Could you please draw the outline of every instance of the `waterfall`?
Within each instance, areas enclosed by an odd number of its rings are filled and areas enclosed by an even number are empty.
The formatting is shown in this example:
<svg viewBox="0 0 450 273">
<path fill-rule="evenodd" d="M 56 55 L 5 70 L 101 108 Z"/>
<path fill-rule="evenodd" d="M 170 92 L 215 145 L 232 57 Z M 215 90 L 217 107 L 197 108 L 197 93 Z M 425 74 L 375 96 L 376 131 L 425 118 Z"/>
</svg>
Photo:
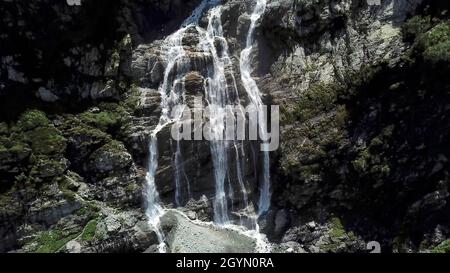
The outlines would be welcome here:
<svg viewBox="0 0 450 273">
<path fill-rule="evenodd" d="M 160 131 L 173 122 L 181 118 L 180 113 L 172 112 L 171 109 L 182 104 L 182 92 L 184 88 L 179 86 L 182 72 L 188 70 L 188 62 L 185 61 L 186 53 L 182 44 L 182 38 L 187 27 L 184 27 L 173 34 L 166 38 L 163 45 L 162 52 L 166 52 L 164 57 L 168 62 L 164 74 L 164 80 L 158 90 L 161 98 L 161 114 L 159 122 L 150 134 L 150 153 L 148 167 L 148 171 L 146 177 L 146 213 L 149 223 L 153 228 L 157 234 L 158 239 L 160 243 L 159 252 L 165 252 L 164 237 L 159 226 L 160 218 L 165 210 L 160 206 L 159 194 L 155 182 L 155 178 L 158 167 L 158 140 L 157 136 Z M 179 145 L 177 145 L 176 163 L 181 160 L 181 153 L 179 149 Z M 175 180 L 179 185 L 179 171 L 175 171 Z"/>
<path fill-rule="evenodd" d="M 207 101 L 209 108 L 211 143 L 210 147 L 213 161 L 216 190 L 214 201 L 215 222 L 219 224 L 224 224 L 229 222 L 228 199 L 226 192 L 225 183 L 229 177 L 229 168 L 228 164 L 229 158 L 228 151 L 230 144 L 224 137 L 226 130 L 226 115 L 228 110 L 228 106 L 237 102 L 232 100 L 228 94 L 229 88 L 226 77 L 226 72 L 227 66 L 231 66 L 231 62 L 228 54 L 228 46 L 226 40 L 223 36 L 223 32 L 220 15 L 221 15 L 221 6 L 212 8 L 208 15 L 208 24 L 206 32 L 199 28 L 197 29 L 203 38 L 200 45 L 205 52 L 210 52 L 213 60 L 213 66 L 208 69 L 208 85 L 205 91 Z M 216 43 L 220 43 L 221 52 L 217 52 Z M 232 194 L 231 182 L 227 193 Z M 231 87 L 236 88 L 236 82 Z"/>
<path fill-rule="evenodd" d="M 234 211 L 232 200 L 235 193 L 231 180 L 237 180 L 238 193 L 242 196 L 244 209 L 249 208 L 249 199 L 243 172 L 243 164 L 244 153 L 242 140 L 237 140 L 236 134 L 232 140 L 225 140 L 227 129 L 226 117 L 240 102 L 237 85 L 229 52 L 228 44 L 223 32 L 221 19 L 222 7 L 219 0 L 203 0 L 187 19 L 183 23 L 180 29 L 169 36 L 162 42 L 161 51 L 161 57 L 165 63 L 164 79 L 158 89 L 161 99 L 161 115 L 158 123 L 150 135 L 150 153 L 148 170 L 146 182 L 146 213 L 150 224 L 157 233 L 160 244 L 160 252 L 165 251 L 164 238 L 159 226 L 160 217 L 164 214 L 164 210 L 160 203 L 159 196 L 155 182 L 155 178 L 158 167 L 158 134 L 168 126 L 182 121 L 182 107 L 186 102 L 185 76 L 192 70 L 201 66 L 202 75 L 205 79 L 204 90 L 204 96 L 209 112 L 209 136 L 215 186 L 215 195 L 213 200 L 214 216 L 214 223 L 224 226 L 232 224 L 230 217 L 230 210 Z M 255 25 L 265 8 L 265 1 L 258 1 L 252 18 L 252 22 L 247 39 L 247 46 L 241 55 L 241 72 L 243 82 L 251 103 L 256 104 L 261 112 L 262 103 L 258 88 L 250 75 L 250 56 Z M 188 194 L 187 199 L 191 198 L 191 188 L 184 168 L 180 142 L 178 139 L 172 160 L 174 164 L 175 200 L 176 206 L 183 206 L 183 184 L 185 182 Z M 264 181 L 261 188 L 260 211 L 267 210 L 270 204 L 270 179 L 268 171 L 268 153 L 264 155 Z M 194 34 L 198 36 L 198 41 L 188 46 L 184 44 L 184 37 Z M 207 13 L 207 26 L 203 29 L 198 22 Z M 255 216 L 256 233 L 259 234 Z M 255 236 L 256 240 L 263 241 L 259 237 Z M 191 58 L 198 58 L 196 62 Z M 235 173 L 230 171 L 234 167 Z"/>
<path fill-rule="evenodd" d="M 155 183 L 155 175 L 158 164 L 157 161 L 158 154 L 156 133 L 152 133 L 150 141 L 150 157 L 148 165 L 148 171 L 146 177 L 146 189 L 145 193 L 146 207 L 146 215 L 148 219 L 149 224 L 156 232 L 159 243 L 158 251 L 162 253 L 165 252 L 164 236 L 159 226 L 160 218 L 164 211 L 160 204 L 159 195 Z"/>
<path fill-rule="evenodd" d="M 250 101 L 256 108 L 258 115 L 258 122 L 260 135 L 263 139 L 267 139 L 267 126 L 265 117 L 265 113 L 263 110 L 263 104 L 260 91 L 255 81 L 251 75 L 252 71 L 251 62 L 251 54 L 253 49 L 254 37 L 254 33 L 257 22 L 265 12 L 267 0 L 257 0 L 256 5 L 251 16 L 251 21 L 246 40 L 246 48 L 241 52 L 240 61 L 240 66 L 242 83 Z M 259 215 L 261 215 L 269 209 L 271 197 L 270 180 L 270 162 L 268 145 L 266 141 L 264 144 L 262 174 L 262 178 L 260 182 Z"/>
</svg>

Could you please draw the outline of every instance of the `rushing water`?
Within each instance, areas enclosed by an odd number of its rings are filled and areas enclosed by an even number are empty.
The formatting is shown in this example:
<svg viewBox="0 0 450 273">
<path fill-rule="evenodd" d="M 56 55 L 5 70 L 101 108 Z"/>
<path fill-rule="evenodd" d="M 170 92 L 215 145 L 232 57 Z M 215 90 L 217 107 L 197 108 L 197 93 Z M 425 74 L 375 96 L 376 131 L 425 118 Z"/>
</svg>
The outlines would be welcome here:
<svg viewBox="0 0 450 273">
<path fill-rule="evenodd" d="M 256 108 L 258 115 L 258 122 L 260 135 L 262 139 L 267 139 L 268 132 L 267 131 L 267 126 L 265 117 L 265 113 L 263 109 L 263 104 L 260 91 L 255 81 L 251 75 L 252 71 L 251 62 L 251 54 L 253 49 L 254 39 L 254 32 L 258 21 L 264 13 L 266 8 L 266 0 L 257 0 L 253 13 L 251 15 L 251 21 L 246 40 L 246 48 L 241 52 L 240 61 L 241 79 L 250 101 Z M 268 210 L 270 206 L 271 195 L 270 188 L 270 162 L 268 144 L 264 142 L 265 148 L 263 153 L 262 174 L 260 181 L 259 216 L 260 215 Z"/>
<path fill-rule="evenodd" d="M 164 211 L 160 204 L 159 195 L 155 183 L 155 175 L 158 164 L 157 158 L 158 156 L 157 141 L 156 134 L 155 132 L 151 134 L 150 147 L 150 154 L 149 165 L 147 174 L 146 179 L 146 190 L 145 194 L 146 200 L 146 215 L 148 219 L 149 223 L 154 229 L 157 235 L 159 243 L 159 252 L 163 253 L 165 250 L 164 236 L 159 226 L 160 218 L 164 212 Z"/>
<path fill-rule="evenodd" d="M 159 226 L 160 218 L 164 212 L 160 202 L 155 182 L 155 178 L 158 167 L 158 134 L 168 126 L 181 121 L 182 113 L 179 107 L 185 103 L 185 77 L 193 68 L 192 56 L 203 61 L 193 64 L 197 66 L 201 65 L 205 80 L 204 91 L 205 100 L 209 109 L 209 130 L 210 145 L 215 183 L 214 212 L 214 222 L 219 225 L 228 226 L 233 223 L 230 219 L 230 208 L 233 212 L 232 202 L 234 190 L 231 180 L 235 179 L 239 188 L 237 192 L 242 195 L 244 209 L 249 207 L 249 199 L 243 174 L 243 163 L 244 153 L 242 141 L 238 141 L 236 137 L 232 140 L 223 140 L 226 133 L 226 114 L 240 103 L 237 85 L 226 39 L 223 32 L 221 19 L 222 7 L 219 0 L 203 0 L 200 4 L 184 22 L 179 30 L 169 36 L 163 41 L 161 49 L 162 59 L 166 62 L 163 81 L 159 88 L 161 100 L 161 114 L 159 122 L 150 135 L 150 156 L 147 176 L 146 197 L 146 213 L 151 225 L 157 233 L 160 244 L 160 252 L 165 252 L 164 237 Z M 250 102 L 257 106 L 258 112 L 262 114 L 262 99 L 258 88 L 251 75 L 251 60 L 250 55 L 253 49 L 253 38 L 256 24 L 264 12 L 267 1 L 257 0 L 255 8 L 251 16 L 251 24 L 247 35 L 246 48 L 242 51 L 240 60 L 241 78 Z M 175 200 L 176 206 L 183 206 L 183 200 L 191 198 L 191 192 L 189 180 L 184 169 L 180 141 L 177 141 L 173 159 L 174 166 Z M 269 156 L 268 152 L 264 152 L 263 163 L 263 174 L 260 189 L 259 215 L 270 207 L 270 187 Z M 183 38 L 194 33 L 198 36 L 198 41 L 187 50 Z M 207 15 L 207 25 L 204 29 L 198 24 L 203 15 Z M 264 122 L 260 114 L 260 135 L 267 132 Z M 260 234 L 254 216 L 254 234 Z M 259 243 L 262 239 L 252 233 L 252 237 L 256 238 Z M 184 196 L 183 188 L 187 189 L 188 197 Z M 231 172 L 232 167 L 236 172 Z M 236 177 L 231 177 L 231 173 Z"/>
</svg>

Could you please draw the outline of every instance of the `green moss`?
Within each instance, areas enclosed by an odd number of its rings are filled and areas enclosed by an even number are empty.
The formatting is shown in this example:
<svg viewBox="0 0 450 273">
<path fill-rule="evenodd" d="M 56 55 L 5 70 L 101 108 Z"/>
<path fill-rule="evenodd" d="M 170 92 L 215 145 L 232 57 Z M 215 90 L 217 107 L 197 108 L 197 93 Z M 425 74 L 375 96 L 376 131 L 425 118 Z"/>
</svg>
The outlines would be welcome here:
<svg viewBox="0 0 450 273">
<path fill-rule="evenodd" d="M 63 194 L 66 200 L 71 201 L 73 201 L 72 202 L 76 200 L 76 195 L 75 191 L 72 190 L 70 184 L 66 179 L 62 178 L 58 178 L 58 182 L 59 188 Z"/>
<path fill-rule="evenodd" d="M 382 139 L 380 137 L 376 137 L 373 139 L 372 140 L 370 145 L 373 147 L 377 147 L 382 145 L 383 143 Z"/>
<path fill-rule="evenodd" d="M 431 250 L 432 253 L 450 253 L 450 239 L 449 239 L 438 245 L 438 246 Z"/>
<path fill-rule="evenodd" d="M 100 217 L 99 216 L 100 208 L 94 204 L 90 203 L 85 203 L 84 206 L 77 211 L 77 215 L 84 217 L 88 219 L 92 219 Z"/>
<path fill-rule="evenodd" d="M 381 134 L 371 140 L 369 147 L 366 148 L 360 151 L 359 152 L 355 159 L 351 162 L 354 169 L 357 172 L 361 175 L 379 179 L 384 178 L 390 174 L 391 170 L 389 163 L 389 157 L 385 155 L 385 150 L 389 148 L 389 143 L 388 139 L 392 133 L 393 127 L 389 126 L 382 130 Z"/>
<path fill-rule="evenodd" d="M 80 115 L 81 120 L 85 123 L 99 129 L 103 131 L 110 131 L 115 129 L 119 127 L 128 120 L 130 115 L 123 105 L 115 103 L 100 103 L 99 107 L 101 111 L 97 113 L 87 112 Z"/>
<path fill-rule="evenodd" d="M 433 63 L 444 62 L 450 62 L 450 21 L 446 21 L 439 24 L 427 32 L 418 37 L 418 44 L 419 48 L 423 51 L 423 55 L 424 59 Z"/>
<path fill-rule="evenodd" d="M 340 127 L 345 126 L 349 118 L 349 114 L 346 107 L 342 105 L 341 105 L 337 107 L 336 112 L 335 119 L 336 125 Z"/>
<path fill-rule="evenodd" d="M 336 217 L 334 217 L 330 219 L 330 229 L 328 234 L 329 236 L 329 240 L 327 240 L 325 244 L 321 246 L 321 250 L 324 252 L 337 252 L 341 246 L 341 245 L 347 241 L 352 241 L 356 240 L 356 235 L 352 232 L 347 233 L 345 230 L 341 220 Z"/>
<path fill-rule="evenodd" d="M 346 233 L 343 225 L 340 219 L 336 217 L 333 217 L 331 220 L 331 229 L 329 233 L 329 234 L 331 238 L 336 239 L 341 238 L 346 235 Z"/>
<path fill-rule="evenodd" d="M 81 119 L 88 124 L 100 129 L 104 131 L 106 131 L 111 128 L 116 126 L 119 122 L 120 118 L 116 113 L 104 111 L 103 112 L 95 113 L 84 113 L 81 115 Z"/>
<path fill-rule="evenodd" d="M 368 167 L 370 158 L 370 154 L 368 150 L 366 149 L 362 151 L 361 151 L 356 159 L 352 161 L 352 164 L 355 170 L 361 173 L 366 172 L 366 171 Z"/>
<path fill-rule="evenodd" d="M 24 140 L 31 144 L 31 148 L 35 154 L 49 155 L 61 154 L 65 152 L 66 146 L 66 139 L 64 138 L 59 130 L 52 126 L 45 127 L 40 127 L 33 130 L 29 131 L 24 134 Z"/>
<path fill-rule="evenodd" d="M 10 216 L 15 215 L 19 215 L 20 213 L 21 208 L 19 206 L 15 205 L 14 194 L 15 192 L 14 187 L 7 192 L 0 194 L 0 215 L 8 215 Z"/>
<path fill-rule="evenodd" d="M 90 241 L 94 239 L 95 237 L 98 221 L 99 220 L 95 219 L 90 221 L 89 221 L 84 230 L 81 236 L 81 239 L 84 241 Z"/>
<path fill-rule="evenodd" d="M 132 84 L 128 93 L 128 96 L 124 102 L 124 104 L 123 106 L 128 108 L 129 109 L 134 111 L 139 105 L 139 103 L 141 98 L 140 97 L 139 87 L 134 84 Z"/>
<path fill-rule="evenodd" d="M 63 132 L 66 137 L 72 137 L 74 138 L 81 137 L 85 140 L 81 143 L 80 142 L 81 147 L 95 145 L 103 144 L 107 142 L 111 141 L 111 136 L 104 132 L 96 128 L 90 126 L 84 125 L 80 125 L 69 129 Z"/>
<path fill-rule="evenodd" d="M 30 172 L 30 176 L 36 177 L 43 178 L 55 177 L 61 175 L 66 171 L 67 167 L 67 163 L 64 159 L 60 158 L 59 159 L 51 158 L 44 156 L 33 156 L 31 160 L 33 164 L 32 168 Z"/>
<path fill-rule="evenodd" d="M 429 30 L 432 26 L 431 18 L 428 16 L 423 17 L 421 16 L 414 16 L 405 23 L 402 27 L 402 34 L 406 40 L 413 40 L 418 36 L 424 33 Z"/>
<path fill-rule="evenodd" d="M 303 121 L 311 118 L 322 112 L 328 111 L 334 108 L 337 96 L 337 92 L 339 91 L 339 86 L 334 84 L 317 84 L 319 85 L 314 85 L 300 95 L 299 102 L 296 108 L 296 114 L 300 121 Z"/>
<path fill-rule="evenodd" d="M 0 145 L 0 154 L 0 159 L 15 160 L 19 161 L 29 156 L 31 150 L 29 146 L 25 144 L 21 143 L 15 143 L 14 146 L 10 147 L 9 150 L 6 146 Z"/>
<path fill-rule="evenodd" d="M 55 229 L 47 232 L 42 233 L 35 241 L 39 246 L 36 252 L 39 253 L 55 253 L 70 241 L 74 239 L 79 236 L 80 232 L 75 233 L 62 231 L 62 230 Z"/>
<path fill-rule="evenodd" d="M 139 186 L 135 183 L 131 183 L 127 185 L 126 190 L 128 192 L 133 192 L 139 189 Z"/>
<path fill-rule="evenodd" d="M 29 180 L 29 177 L 25 174 L 23 172 L 19 174 L 20 175 L 15 176 L 15 181 L 21 182 L 24 183 Z"/>
<path fill-rule="evenodd" d="M 50 121 L 42 111 L 36 110 L 32 110 L 25 112 L 19 119 L 17 123 L 17 128 L 22 131 L 26 131 L 34 129 L 40 127 L 45 127 L 50 125 Z"/>
<path fill-rule="evenodd" d="M 116 153 L 126 152 L 126 150 L 123 143 L 121 142 L 116 140 L 112 140 L 112 141 L 106 144 L 95 152 L 95 154 L 100 154 L 105 152 L 109 152 Z M 92 157 L 96 157 L 95 155 Z"/>
</svg>

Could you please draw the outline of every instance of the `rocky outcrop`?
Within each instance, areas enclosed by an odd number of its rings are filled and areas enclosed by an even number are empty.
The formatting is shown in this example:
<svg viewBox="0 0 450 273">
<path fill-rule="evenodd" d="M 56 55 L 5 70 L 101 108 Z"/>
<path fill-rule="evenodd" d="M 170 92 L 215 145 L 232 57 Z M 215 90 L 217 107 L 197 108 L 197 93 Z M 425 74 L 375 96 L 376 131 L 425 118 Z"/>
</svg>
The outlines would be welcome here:
<svg viewBox="0 0 450 273">
<path fill-rule="evenodd" d="M 11 1 L 4 1 L 0 11 L 3 15 L 0 23 L 2 31 L 0 51 L 2 52 L 0 71 L 0 94 L 2 102 L 21 99 L 24 104 L 11 107 L 6 103 L 1 104 L 1 115 L 12 120 L 29 106 L 45 107 L 53 111 L 58 110 L 56 104 L 65 109 L 78 110 L 97 101 L 117 99 L 124 93 L 131 77 L 131 61 L 130 56 L 133 43 L 137 45 L 146 40 L 153 40 L 169 33 L 184 19 L 199 1 L 159 1 L 151 0 L 129 1 L 125 0 L 109 1 L 98 1 L 86 0 L 79 6 L 69 5 L 64 1 L 39 0 L 32 3 Z"/>
<path fill-rule="evenodd" d="M 172 253 L 254 253 L 256 245 L 253 239 L 235 231 L 206 224 L 201 225 L 190 221 L 183 215 L 174 211 L 170 211 L 163 216 L 161 226 L 165 232 L 169 251 Z"/>
<path fill-rule="evenodd" d="M 424 164 L 420 151 L 431 149 L 436 145 L 443 149 L 446 145 L 439 140 L 447 135 L 442 124 L 424 130 L 412 129 L 432 121 L 434 116 L 447 115 L 441 103 L 449 92 L 429 86 L 430 73 L 437 76 L 439 70 L 449 66 L 440 56 L 439 62 L 425 52 L 434 50 L 422 45 L 439 27 L 426 34 L 418 34 L 431 28 L 425 15 L 408 20 L 414 14 L 424 12 L 433 17 L 440 17 L 438 10 L 444 7 L 429 2 L 413 1 L 381 1 L 382 6 L 370 6 L 363 1 L 343 1 L 339 2 L 323 1 L 310 5 L 305 2 L 293 5 L 287 1 L 276 1 L 269 6 L 263 27 L 267 44 L 260 47 L 267 59 L 261 67 L 261 74 L 269 73 L 260 81 L 261 87 L 271 93 L 274 103 L 282 105 L 284 115 L 277 174 L 278 207 L 291 207 L 295 212 L 290 217 L 293 226 L 303 227 L 313 220 L 328 231 L 334 213 L 342 217 L 345 229 L 354 233 L 354 238 L 348 237 L 343 241 L 356 243 L 357 248 L 343 246 L 344 251 L 364 251 L 360 236 L 366 240 L 379 240 L 384 251 L 424 251 L 422 240 L 434 233 L 433 228 L 447 222 L 438 216 L 448 211 L 448 188 L 440 182 L 448 180 L 448 174 L 439 171 L 430 177 L 433 168 L 440 170 L 441 162 L 439 153 L 429 156 Z M 318 232 L 316 242 L 298 238 L 294 239 L 308 251 L 336 251 L 325 246 L 315 247 L 318 242 L 332 242 Z M 434 112 L 423 109 L 420 105 L 436 105 Z M 434 94 L 434 99 L 418 94 L 425 90 Z M 417 114 L 412 122 L 407 114 L 412 108 Z M 435 135 L 432 142 L 427 142 L 425 135 Z M 418 141 L 415 149 L 404 148 Z M 269 226 L 275 226 L 274 211 Z M 407 38 L 411 30 L 416 41 Z M 290 229 L 286 234 L 299 233 Z M 421 213 L 428 213 L 432 217 L 424 217 Z M 272 230 L 274 238 L 278 235 Z"/>
<path fill-rule="evenodd" d="M 82 1 L 82 6 L 68 6 L 64 0 L 57 3 L 43 0 L 27 3 L 4 1 L 0 9 L 2 14 L 0 89 L 1 102 L 0 171 L 1 234 L 0 251 L 10 250 L 48 252 L 63 251 L 66 244 L 69 252 L 93 252 L 143 251 L 155 242 L 154 234 L 148 230 L 142 208 L 142 195 L 145 172 L 142 168 L 147 154 L 133 158 L 135 150 L 146 151 L 145 145 L 135 147 L 138 140 L 131 130 L 132 120 L 139 98 L 135 88 L 131 87 L 133 76 L 131 53 L 133 44 L 163 36 L 174 29 L 183 20 L 198 1 Z M 25 111 L 34 108 L 44 109 L 46 113 L 37 110 Z M 107 226 L 114 221 L 113 228 Z"/>
</svg>

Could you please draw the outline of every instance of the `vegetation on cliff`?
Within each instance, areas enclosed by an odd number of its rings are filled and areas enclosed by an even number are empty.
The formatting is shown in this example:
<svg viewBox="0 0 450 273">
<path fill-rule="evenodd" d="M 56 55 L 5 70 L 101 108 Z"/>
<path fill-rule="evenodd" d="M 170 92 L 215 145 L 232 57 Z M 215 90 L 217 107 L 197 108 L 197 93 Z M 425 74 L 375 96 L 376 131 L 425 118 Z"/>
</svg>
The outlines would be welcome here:
<svg viewBox="0 0 450 273">
<path fill-rule="evenodd" d="M 404 39 L 410 46 L 396 66 L 384 64 L 373 67 L 367 67 L 358 72 L 348 72 L 344 80 L 328 85 L 315 85 L 299 95 L 299 102 L 292 112 L 285 113 L 287 124 L 301 124 L 296 128 L 286 133 L 282 156 L 280 161 L 283 175 L 288 184 L 279 188 L 281 207 L 290 204 L 298 209 L 300 213 L 306 214 L 318 204 L 323 208 L 327 207 L 352 224 L 345 227 L 364 237 L 390 242 L 383 246 L 392 251 L 404 251 L 412 246 L 416 251 L 425 240 L 429 245 L 425 250 L 446 248 L 443 239 L 450 235 L 444 227 L 450 225 L 445 216 L 450 211 L 449 200 L 449 161 L 450 155 L 448 123 L 449 118 L 450 84 L 448 77 L 450 70 L 450 22 L 447 17 L 447 12 L 434 12 L 433 7 L 426 7 L 422 14 L 409 19 L 402 29 Z M 438 241 L 429 239 L 435 232 L 445 233 Z"/>
</svg>

